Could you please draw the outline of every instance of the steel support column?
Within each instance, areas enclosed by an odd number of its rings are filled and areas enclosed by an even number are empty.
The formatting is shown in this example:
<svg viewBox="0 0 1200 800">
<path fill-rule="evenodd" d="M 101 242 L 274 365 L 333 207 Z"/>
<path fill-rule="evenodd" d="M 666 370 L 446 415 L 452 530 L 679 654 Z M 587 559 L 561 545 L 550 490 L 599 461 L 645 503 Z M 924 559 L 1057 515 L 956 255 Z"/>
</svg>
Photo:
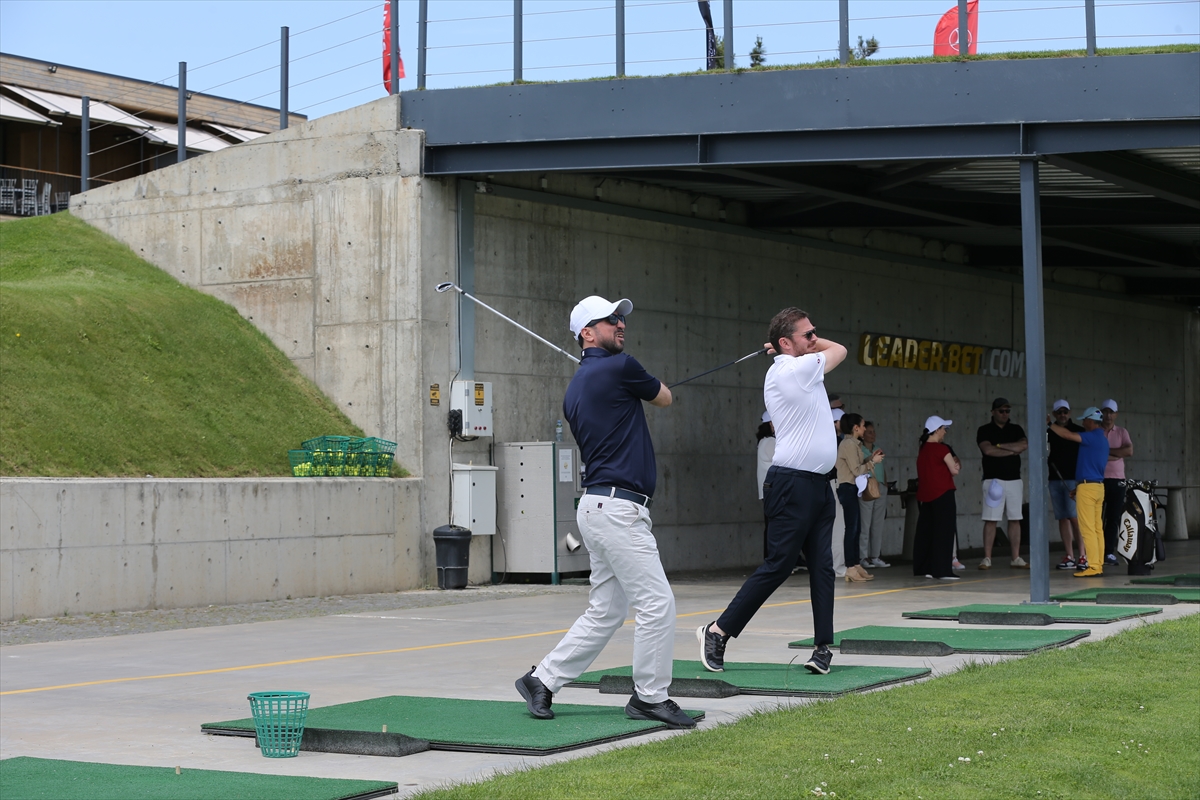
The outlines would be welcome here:
<svg viewBox="0 0 1200 800">
<path fill-rule="evenodd" d="M 1095 0 L 1085 0 L 1086 51 L 1089 57 L 1095 56 L 1096 52 L 1095 6 Z"/>
<path fill-rule="evenodd" d="M 428 13 L 428 0 L 419 0 L 418 9 L 418 44 L 417 67 L 417 89 L 426 89 L 426 57 Z"/>
<path fill-rule="evenodd" d="M 89 189 L 90 173 L 90 97 L 84 95 L 81 100 L 81 192 L 85 192 Z"/>
<path fill-rule="evenodd" d="M 285 26 L 281 28 L 281 42 L 280 64 L 281 68 L 280 79 L 280 95 L 279 104 L 280 122 L 280 130 L 288 129 L 288 112 L 289 102 L 288 98 L 289 76 L 288 70 L 289 62 L 289 28 Z"/>
<path fill-rule="evenodd" d="M 724 26 L 723 53 L 723 65 L 725 69 L 733 69 L 735 65 L 734 46 L 733 0 L 724 0 L 723 6 Z"/>
<path fill-rule="evenodd" d="M 849 0 L 839 0 L 839 61 L 843 64 L 847 64 L 849 60 L 849 13 L 848 8 Z"/>
<path fill-rule="evenodd" d="M 624 77 L 625 73 L 625 11 L 624 0 L 615 0 L 615 45 L 616 49 L 615 68 L 616 77 Z"/>
<path fill-rule="evenodd" d="M 522 0 L 513 0 L 513 24 L 514 28 L 513 41 L 513 82 L 518 83 L 522 81 L 523 63 L 523 19 Z"/>
<path fill-rule="evenodd" d="M 186 62 L 179 62 L 178 94 L 177 107 L 177 164 L 186 161 L 186 124 L 187 116 L 186 112 L 187 102 L 186 75 L 187 67 Z"/>
<path fill-rule="evenodd" d="M 389 51 L 391 79 L 390 83 L 391 87 L 390 94 L 398 95 L 400 91 L 399 80 L 400 51 L 398 18 L 399 14 L 399 7 L 396 0 L 388 0 L 391 4 L 389 24 Z"/>
<path fill-rule="evenodd" d="M 458 264 L 456 284 L 465 292 L 474 294 L 475 257 L 474 238 L 474 224 L 476 183 L 470 180 L 458 180 L 457 185 L 457 246 Z M 459 320 L 459 355 L 458 378 L 462 380 L 473 380 L 475 361 L 475 304 L 458 294 Z"/>
<path fill-rule="evenodd" d="M 959 55 L 968 55 L 970 52 L 970 40 L 969 23 L 968 0 L 958 0 L 958 21 L 957 26 Z"/>
<path fill-rule="evenodd" d="M 1030 603 L 1049 603 L 1049 557 L 1046 527 L 1047 469 L 1047 442 L 1042 421 L 1046 412 L 1046 373 L 1041 225 L 1038 177 L 1038 162 L 1034 159 L 1022 159 L 1020 163 L 1021 221 L 1022 238 L 1027 402 L 1029 445 L 1026 455 L 1028 460 L 1030 583 Z"/>
</svg>

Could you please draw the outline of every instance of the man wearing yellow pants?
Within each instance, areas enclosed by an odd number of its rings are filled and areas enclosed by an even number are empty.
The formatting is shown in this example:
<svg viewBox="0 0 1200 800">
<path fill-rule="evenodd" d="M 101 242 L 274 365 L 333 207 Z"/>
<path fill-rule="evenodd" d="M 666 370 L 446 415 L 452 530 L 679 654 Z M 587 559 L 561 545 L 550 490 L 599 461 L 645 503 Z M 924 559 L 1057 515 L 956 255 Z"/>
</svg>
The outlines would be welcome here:
<svg viewBox="0 0 1200 800">
<path fill-rule="evenodd" d="M 1075 475 L 1076 485 L 1075 496 L 1078 522 L 1085 551 L 1090 554 L 1103 552 L 1103 525 L 1102 510 L 1104 499 L 1104 470 L 1108 460 L 1108 441 L 1101 425 L 1102 416 L 1100 410 L 1094 406 L 1086 409 L 1078 419 L 1085 429 L 1081 432 L 1076 432 L 1056 423 L 1051 423 L 1048 430 L 1062 438 L 1080 443 Z M 1088 569 L 1075 572 L 1075 577 L 1090 577 L 1103 575 L 1103 561 L 1094 557 Z"/>
</svg>

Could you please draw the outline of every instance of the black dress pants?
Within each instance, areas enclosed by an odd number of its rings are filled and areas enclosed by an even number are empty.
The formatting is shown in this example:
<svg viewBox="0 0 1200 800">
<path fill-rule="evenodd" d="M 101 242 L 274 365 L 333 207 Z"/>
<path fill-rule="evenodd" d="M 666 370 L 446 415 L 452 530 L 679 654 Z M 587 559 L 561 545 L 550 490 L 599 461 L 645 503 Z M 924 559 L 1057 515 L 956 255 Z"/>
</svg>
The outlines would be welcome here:
<svg viewBox="0 0 1200 800">
<path fill-rule="evenodd" d="M 761 606 L 790 575 L 800 553 L 805 555 L 808 565 L 816 645 L 829 644 L 833 641 L 834 572 L 832 562 L 831 540 L 836 511 L 834 494 L 825 475 L 775 466 L 771 466 L 764 483 L 764 508 L 767 518 L 767 556 L 763 563 L 746 581 L 716 623 L 728 635 L 738 636 Z"/>
<path fill-rule="evenodd" d="M 1103 482 L 1104 486 L 1103 525 L 1105 555 L 1116 553 L 1118 535 L 1121 517 L 1124 509 L 1126 496 L 1124 481 L 1106 477 Z M 1102 559 L 1095 559 L 1089 552 L 1089 561 L 1094 562 L 1096 566 L 1101 566 Z"/>
<path fill-rule="evenodd" d="M 932 501 L 919 503 L 919 513 L 913 547 L 914 575 L 919 576 L 929 575 L 935 578 L 950 577 L 954 575 L 952 567 L 953 557 L 953 545 L 957 535 L 955 490 L 949 490 Z"/>
</svg>

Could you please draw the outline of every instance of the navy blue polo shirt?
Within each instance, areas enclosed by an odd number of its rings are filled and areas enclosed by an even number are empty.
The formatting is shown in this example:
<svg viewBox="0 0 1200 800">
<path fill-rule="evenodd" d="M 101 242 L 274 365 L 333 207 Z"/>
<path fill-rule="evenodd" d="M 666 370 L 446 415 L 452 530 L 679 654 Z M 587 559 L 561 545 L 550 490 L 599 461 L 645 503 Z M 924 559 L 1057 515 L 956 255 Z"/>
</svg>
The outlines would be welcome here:
<svg viewBox="0 0 1200 800">
<path fill-rule="evenodd" d="M 653 447 L 641 402 L 653 400 L 659 393 L 662 383 L 647 372 L 637 360 L 626 354 L 612 354 L 601 348 L 588 348 L 583 351 L 581 364 L 568 387 L 563 403 L 564 413 L 581 453 L 586 469 L 583 486 L 614 486 L 652 496 L 656 486 L 656 463 Z"/>
</svg>

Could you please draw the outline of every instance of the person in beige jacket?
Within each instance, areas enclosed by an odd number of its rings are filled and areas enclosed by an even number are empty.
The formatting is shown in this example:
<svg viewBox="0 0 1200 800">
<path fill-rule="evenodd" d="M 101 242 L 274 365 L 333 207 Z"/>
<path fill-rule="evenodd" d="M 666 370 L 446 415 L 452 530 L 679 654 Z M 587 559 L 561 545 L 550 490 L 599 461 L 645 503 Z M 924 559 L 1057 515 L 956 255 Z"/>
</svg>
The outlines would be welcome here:
<svg viewBox="0 0 1200 800">
<path fill-rule="evenodd" d="M 840 421 L 841 429 L 845 435 L 838 447 L 836 463 L 837 479 L 837 496 L 843 509 L 845 522 L 844 546 L 846 569 L 845 579 L 849 582 L 872 581 L 874 577 L 860 565 L 859 541 L 860 529 L 857 478 L 866 475 L 885 458 L 883 452 L 877 449 L 868 457 L 864 457 L 861 440 L 866 428 L 862 415 L 852 412 L 844 415 Z"/>
</svg>

